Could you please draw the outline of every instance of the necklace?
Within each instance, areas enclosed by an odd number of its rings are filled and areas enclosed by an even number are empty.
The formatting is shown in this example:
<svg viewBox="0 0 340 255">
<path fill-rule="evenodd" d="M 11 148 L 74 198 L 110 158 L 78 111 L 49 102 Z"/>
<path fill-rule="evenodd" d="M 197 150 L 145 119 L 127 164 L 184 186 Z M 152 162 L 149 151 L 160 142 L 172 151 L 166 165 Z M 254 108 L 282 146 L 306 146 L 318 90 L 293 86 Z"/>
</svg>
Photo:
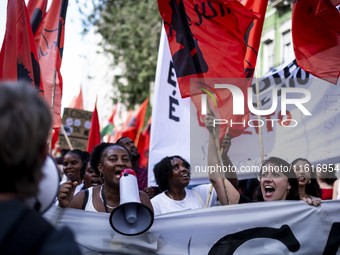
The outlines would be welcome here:
<svg viewBox="0 0 340 255">
<path fill-rule="evenodd" d="M 102 185 L 101 188 L 100 193 L 100 197 L 104 205 L 106 213 L 108 213 L 107 208 L 113 209 L 116 207 L 112 207 L 108 205 L 107 205 L 105 197 L 104 188 L 103 190 L 104 185 Z"/>
</svg>

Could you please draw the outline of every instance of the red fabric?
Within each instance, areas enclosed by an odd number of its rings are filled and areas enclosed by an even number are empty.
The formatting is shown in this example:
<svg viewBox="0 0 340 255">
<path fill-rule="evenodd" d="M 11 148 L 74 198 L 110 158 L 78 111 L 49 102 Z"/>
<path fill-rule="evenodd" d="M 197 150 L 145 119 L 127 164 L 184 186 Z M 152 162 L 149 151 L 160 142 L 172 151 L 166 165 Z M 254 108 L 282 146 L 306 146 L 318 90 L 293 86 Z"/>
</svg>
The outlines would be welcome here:
<svg viewBox="0 0 340 255">
<path fill-rule="evenodd" d="M 116 114 L 118 106 L 118 103 L 117 103 L 114 108 L 111 115 L 108 120 L 108 122 L 112 124 L 114 126 L 115 126 L 114 122 L 114 118 Z"/>
<path fill-rule="evenodd" d="M 322 193 L 322 200 L 331 200 L 332 198 L 333 193 L 333 189 L 321 189 Z"/>
<path fill-rule="evenodd" d="M 41 36 L 42 30 L 43 29 L 39 29 L 39 27 L 46 13 L 47 4 L 48 0 L 31 0 L 28 2 L 27 9 L 30 18 L 30 22 L 31 24 L 34 37 L 34 40 L 37 48 L 38 48 Z"/>
<path fill-rule="evenodd" d="M 245 56 L 244 61 L 244 66 L 245 76 L 251 80 L 254 74 L 255 67 L 262 33 L 263 25 L 268 2 L 268 0 L 243 0 L 242 3 L 247 9 L 252 11 L 261 15 L 260 19 L 255 19 L 251 24 L 244 38 L 247 47 Z"/>
<path fill-rule="evenodd" d="M 129 123 L 132 118 L 133 114 L 133 111 L 130 109 L 128 113 L 127 117 L 125 121 L 122 125 L 120 129 L 121 130 L 115 129 L 114 130 L 114 135 L 110 137 L 110 142 L 115 142 L 120 138 L 122 137 L 122 131 L 126 129 L 125 128 Z"/>
<path fill-rule="evenodd" d="M 127 125 L 124 128 L 123 127 L 121 132 L 122 132 L 121 136 L 124 137 L 128 137 L 136 143 L 134 144 L 138 144 L 138 141 L 135 140 L 139 138 L 139 134 L 137 133 L 140 133 L 142 129 L 144 124 L 145 114 L 147 107 L 149 99 L 147 98 L 141 105 L 136 114 L 130 120 Z"/>
<path fill-rule="evenodd" d="M 97 103 L 96 101 L 91 121 L 91 125 L 88 142 L 87 149 L 87 150 L 90 154 L 91 152 L 96 145 L 100 144 L 101 140 L 100 133 L 100 128 L 97 109 L 96 105 Z"/>
<path fill-rule="evenodd" d="M 61 121 L 61 110 L 62 88 L 63 84 L 60 69 L 64 44 L 64 33 L 66 14 L 68 0 L 53 0 L 50 8 L 45 16 L 39 29 L 43 29 L 38 51 L 45 93 L 45 98 L 50 105 L 51 103 L 55 68 L 56 70 L 56 81 L 53 116 L 53 127 L 60 127 Z"/>
<path fill-rule="evenodd" d="M 29 82 L 43 93 L 43 87 L 40 72 L 39 62 L 37 52 L 34 43 L 32 29 L 30 23 L 29 18 L 24 0 L 9 0 L 7 7 L 7 14 L 6 31 L 0 55 L 0 80 L 11 80 L 16 81 L 22 79 Z"/>
<path fill-rule="evenodd" d="M 51 148 L 54 149 L 55 145 L 58 140 L 59 136 L 59 128 L 53 128 L 52 131 L 52 144 Z"/>
<path fill-rule="evenodd" d="M 80 91 L 78 96 L 74 96 L 74 97 L 71 102 L 68 108 L 71 108 L 83 110 L 83 101 L 82 92 L 82 88 L 80 88 Z"/>
<path fill-rule="evenodd" d="M 296 1 L 292 6 L 292 35 L 295 55 L 298 65 L 306 71 L 317 77 L 337 85 L 337 81 L 340 74 L 340 14 L 333 4 L 339 3 L 338 0 L 332 2 L 328 0 L 311 0 L 309 1 L 304 0 L 300 1 Z"/>
<path fill-rule="evenodd" d="M 212 0 L 208 1 L 204 0 L 191 1 L 175 0 L 158 0 L 159 11 L 164 21 L 165 29 L 167 33 L 171 53 L 182 98 L 191 96 L 192 100 L 197 108 L 197 112 L 200 125 L 204 126 L 201 114 L 201 101 L 202 87 L 210 92 L 214 92 L 214 84 L 221 84 L 225 83 L 226 79 L 215 80 L 213 81 L 206 78 L 233 78 L 227 82 L 241 88 L 243 95 L 247 95 L 247 87 L 250 85 L 244 81 L 245 76 L 244 71 L 244 62 L 246 51 L 246 46 L 244 39 L 250 24 L 256 19 L 260 18 L 260 15 L 249 10 L 237 0 Z M 240 123 L 247 113 L 245 110 L 244 115 L 233 115 L 232 110 L 232 96 L 228 89 L 216 89 L 215 97 L 219 97 L 219 104 L 214 107 L 214 102 L 210 101 L 210 105 L 220 118 L 226 120 Z M 246 126 L 240 125 L 235 125 L 230 129 L 230 133 L 234 137 L 242 133 Z M 224 136 L 227 125 L 221 125 L 220 139 Z M 244 110 L 248 109 L 245 99 Z"/>
<path fill-rule="evenodd" d="M 151 117 L 150 117 L 147 124 L 144 128 L 140 135 L 138 143 L 137 148 L 140 153 L 141 156 L 139 160 L 139 164 L 144 168 L 147 168 L 148 164 L 149 151 L 151 126 Z"/>
</svg>

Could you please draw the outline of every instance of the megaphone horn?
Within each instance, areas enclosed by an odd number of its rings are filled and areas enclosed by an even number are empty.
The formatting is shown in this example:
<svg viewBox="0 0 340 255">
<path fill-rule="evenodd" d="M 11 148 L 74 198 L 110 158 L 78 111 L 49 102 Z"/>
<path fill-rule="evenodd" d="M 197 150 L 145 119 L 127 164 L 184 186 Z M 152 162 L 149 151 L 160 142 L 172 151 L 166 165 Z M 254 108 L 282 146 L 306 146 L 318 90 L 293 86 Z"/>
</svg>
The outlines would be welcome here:
<svg viewBox="0 0 340 255">
<path fill-rule="evenodd" d="M 121 234 L 130 236 L 137 235 L 141 234 L 145 232 L 152 226 L 154 219 L 153 214 L 150 208 L 145 205 L 141 203 L 139 193 L 136 175 L 132 169 L 126 169 L 121 172 L 119 181 L 120 197 L 120 205 L 114 209 L 111 213 L 110 218 L 110 224 L 113 229 L 117 232 Z"/>
</svg>

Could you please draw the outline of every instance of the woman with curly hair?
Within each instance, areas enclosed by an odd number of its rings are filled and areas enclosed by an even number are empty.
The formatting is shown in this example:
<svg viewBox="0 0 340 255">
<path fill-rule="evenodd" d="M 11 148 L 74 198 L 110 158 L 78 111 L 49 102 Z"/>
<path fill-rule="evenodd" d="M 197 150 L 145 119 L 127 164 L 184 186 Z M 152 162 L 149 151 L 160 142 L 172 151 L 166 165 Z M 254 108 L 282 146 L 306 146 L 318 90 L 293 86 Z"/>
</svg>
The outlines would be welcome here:
<svg viewBox="0 0 340 255">
<path fill-rule="evenodd" d="M 190 181 L 190 165 L 186 160 L 176 154 L 175 156 L 167 157 L 163 158 L 160 162 L 155 165 L 154 170 L 155 179 L 162 193 L 151 199 L 151 202 L 153 206 L 155 215 L 184 210 L 201 208 L 206 207 L 207 200 L 209 195 L 210 184 L 196 186 L 190 190 L 187 187 Z M 217 196 L 215 191 L 213 190 L 211 199 L 207 206 L 213 206 L 217 201 Z"/>
<path fill-rule="evenodd" d="M 317 176 L 315 172 L 312 168 L 311 164 L 307 159 L 301 158 L 296 158 L 291 164 L 294 171 L 299 182 L 299 194 L 301 199 L 306 198 L 321 198 L 321 190 L 317 181 Z"/>
<path fill-rule="evenodd" d="M 90 161 L 91 166 L 94 170 L 99 172 L 104 179 L 104 183 L 95 187 L 89 187 L 87 196 L 85 190 L 81 191 L 75 196 L 73 198 L 73 193 L 76 183 L 77 182 L 72 183 L 59 192 L 58 198 L 60 207 L 65 207 L 88 210 L 88 211 L 110 213 L 120 204 L 120 197 L 119 180 L 121 172 L 132 167 L 131 160 L 131 155 L 127 149 L 118 144 L 106 143 L 101 143 L 94 148 L 91 154 Z M 149 198 L 145 192 L 141 191 L 139 193 L 141 202 L 152 210 L 152 206 Z"/>
</svg>

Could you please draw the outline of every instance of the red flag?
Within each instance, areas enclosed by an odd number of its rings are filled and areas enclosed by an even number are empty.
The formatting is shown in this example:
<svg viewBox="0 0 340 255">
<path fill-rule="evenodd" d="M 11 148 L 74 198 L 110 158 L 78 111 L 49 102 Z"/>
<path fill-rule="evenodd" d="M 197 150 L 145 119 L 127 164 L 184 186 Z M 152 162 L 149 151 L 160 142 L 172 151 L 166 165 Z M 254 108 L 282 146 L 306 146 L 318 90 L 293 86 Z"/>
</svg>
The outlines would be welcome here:
<svg viewBox="0 0 340 255">
<path fill-rule="evenodd" d="M 228 1 L 224 5 L 222 0 L 208 1 L 204 0 L 196 1 L 170 0 L 158 0 L 158 5 L 168 37 L 169 44 L 174 66 L 182 97 L 188 97 L 196 93 L 201 94 L 201 91 L 196 89 L 190 91 L 190 78 L 244 78 L 244 73 L 243 62 L 246 50 L 246 46 L 244 42 L 244 37 L 250 24 L 257 16 L 252 12 L 247 9 L 238 1 Z"/>
<path fill-rule="evenodd" d="M 32 29 L 30 23 L 29 18 L 24 0 L 8 0 L 7 11 L 7 16 L 6 31 L 0 55 L 0 80 L 12 80 L 16 81 L 22 79 L 29 82 L 43 93 L 43 88 L 41 80 L 40 69 L 37 53 L 34 43 Z"/>
<path fill-rule="evenodd" d="M 214 87 L 207 78 L 238 78 L 233 80 L 234 84 L 241 89 L 246 96 L 248 84 L 241 78 L 245 78 L 244 62 L 246 50 L 246 45 L 244 39 L 249 26 L 255 19 L 260 18 L 260 15 L 249 10 L 238 1 L 212 0 L 185 1 L 181 0 L 158 0 L 158 5 L 160 13 L 164 21 L 164 24 L 167 34 L 174 67 L 182 97 L 191 97 L 197 109 L 198 118 L 200 119 L 201 111 L 201 97 L 202 91 L 213 93 L 218 97 L 219 106 L 215 111 L 221 119 L 233 120 L 233 122 L 241 122 L 244 115 L 232 116 L 232 95 L 229 90 L 224 89 L 217 92 Z M 245 127 L 237 125 L 236 130 L 241 130 L 234 133 L 233 135 L 240 134 Z M 220 137 L 223 137 L 227 125 L 222 125 Z M 190 78 L 205 78 L 203 79 L 192 79 Z M 213 83 L 217 84 L 216 79 Z M 199 123 L 204 126 L 202 121 Z"/>
<path fill-rule="evenodd" d="M 306 71 L 317 77 L 337 85 L 337 81 L 340 74 L 340 14 L 335 5 L 340 3 L 340 0 L 315 0 L 311 1 L 303 0 L 295 1 L 292 6 L 292 35 L 294 51 L 298 65 Z"/>
<path fill-rule="evenodd" d="M 140 153 L 141 156 L 139 160 L 140 166 L 144 168 L 147 168 L 148 164 L 149 149 L 151 129 L 151 117 L 150 117 L 147 124 L 144 128 L 140 135 L 138 144 L 137 148 Z"/>
<path fill-rule="evenodd" d="M 108 120 L 108 122 L 112 124 L 114 126 L 115 126 L 114 122 L 114 118 L 116 114 L 118 108 L 118 104 L 117 102 L 113 110 L 111 115 Z"/>
<path fill-rule="evenodd" d="M 51 149 L 54 149 L 55 147 L 55 145 L 59 138 L 59 128 L 53 128 L 52 131 L 52 140 Z"/>
<path fill-rule="evenodd" d="M 38 51 L 45 93 L 45 97 L 48 103 L 51 104 L 55 70 L 56 72 L 56 81 L 53 116 L 53 127 L 60 127 L 61 119 L 61 110 L 62 88 L 62 79 L 60 69 L 64 44 L 64 34 L 66 14 L 68 0 L 53 0 L 50 8 L 44 18 L 41 25 L 43 29 Z"/>
<path fill-rule="evenodd" d="M 110 141 L 111 142 L 115 142 L 120 138 L 122 137 L 122 133 L 124 129 L 125 131 L 125 127 L 127 127 L 129 123 L 132 118 L 133 114 L 133 111 L 130 109 L 128 113 L 127 117 L 125 121 L 122 125 L 120 129 L 121 130 L 119 130 L 115 128 L 114 131 L 114 135 L 111 136 Z"/>
<path fill-rule="evenodd" d="M 242 3 L 247 9 L 252 11 L 261 15 L 260 19 L 255 19 L 250 25 L 246 34 L 244 38 L 247 48 L 246 53 L 244 60 L 244 66 L 245 76 L 251 80 L 253 76 L 255 68 L 261 37 L 265 15 L 267 8 L 268 0 L 242 0 Z"/>
<path fill-rule="evenodd" d="M 43 19 L 44 15 L 45 17 L 47 6 L 47 0 L 30 0 L 27 5 L 27 10 L 30 18 L 30 22 L 32 27 L 33 34 L 35 34 L 35 33 Z"/>
<path fill-rule="evenodd" d="M 71 108 L 83 110 L 83 101 L 82 92 L 82 88 L 80 88 L 80 91 L 78 96 L 76 97 L 75 95 L 71 102 L 68 108 Z"/>
<path fill-rule="evenodd" d="M 100 128 L 98 116 L 97 107 L 97 101 L 96 101 L 94 110 L 91 121 L 91 125 L 88 142 L 87 149 L 87 150 L 90 154 L 91 152 L 96 145 L 100 144 L 101 140 L 100 133 Z"/>
<path fill-rule="evenodd" d="M 124 137 L 128 137 L 135 142 L 136 146 L 138 145 L 138 141 L 137 142 L 136 138 L 138 139 L 139 137 L 139 135 L 142 129 L 144 124 L 145 114 L 147 107 L 149 99 L 147 98 L 141 105 L 136 114 L 135 114 L 124 128 L 123 127 L 121 132 L 122 132 L 121 136 Z"/>
</svg>

